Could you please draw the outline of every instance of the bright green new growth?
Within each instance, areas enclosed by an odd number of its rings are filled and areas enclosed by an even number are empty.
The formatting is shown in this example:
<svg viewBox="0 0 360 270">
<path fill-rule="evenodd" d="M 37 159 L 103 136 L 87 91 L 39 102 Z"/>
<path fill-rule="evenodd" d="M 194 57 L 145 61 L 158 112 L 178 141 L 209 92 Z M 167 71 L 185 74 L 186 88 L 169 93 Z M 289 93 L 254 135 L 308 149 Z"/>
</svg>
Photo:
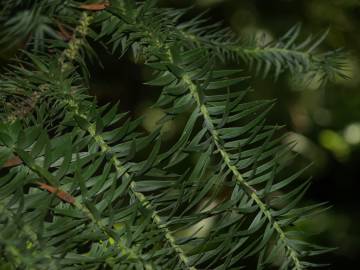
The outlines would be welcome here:
<svg viewBox="0 0 360 270">
<path fill-rule="evenodd" d="M 241 64 L 256 65 L 257 74 L 278 76 L 286 70 L 308 81 L 317 74 L 324 81 L 343 75 L 341 52 L 315 53 L 316 49 L 325 36 L 315 40 L 308 39 L 298 44 L 299 26 L 292 28 L 285 36 L 275 43 L 260 48 L 253 42 L 242 42 L 229 30 L 217 25 L 207 26 L 202 16 L 185 22 L 186 10 L 160 8 L 152 0 L 141 2 L 113 0 L 108 7 L 98 5 L 95 12 L 75 1 L 41 1 L 24 6 L 18 1 L 5 1 L 1 6 L 5 18 L 20 6 L 25 10 L 15 14 L 2 31 L 0 42 L 2 47 L 25 33 L 32 33 L 25 50 L 0 80 L 1 121 L 0 126 L 0 263 L 11 269 L 231 269 L 253 268 L 305 269 L 322 265 L 313 257 L 331 250 L 305 241 L 302 233 L 295 224 L 314 212 L 321 211 L 324 204 L 303 207 L 297 205 L 310 185 L 299 178 L 304 170 L 289 173 L 287 161 L 292 155 L 280 137 L 274 136 L 279 127 L 265 124 L 265 116 L 274 103 L 266 100 L 244 101 L 248 90 L 246 72 L 238 70 L 215 70 L 216 63 L 235 60 Z M 155 105 L 167 112 L 160 124 L 180 115 L 188 117 L 183 131 L 175 144 L 167 148 L 162 145 L 161 129 L 149 134 L 141 132 L 141 119 L 130 120 L 125 113 L 118 113 L 118 105 L 100 107 L 88 94 L 86 58 L 93 55 L 88 39 L 106 44 L 114 57 L 122 57 L 128 50 L 138 60 L 154 70 L 154 77 L 147 85 L 161 87 L 161 94 Z M 179 173 L 179 168 L 193 158 L 198 153 L 197 163 Z M 59 24 L 72 34 L 69 39 L 60 36 L 56 30 Z M 205 222 L 210 223 L 205 234 L 192 226 Z M 35 13 L 42 15 L 31 24 L 23 23 Z"/>
</svg>

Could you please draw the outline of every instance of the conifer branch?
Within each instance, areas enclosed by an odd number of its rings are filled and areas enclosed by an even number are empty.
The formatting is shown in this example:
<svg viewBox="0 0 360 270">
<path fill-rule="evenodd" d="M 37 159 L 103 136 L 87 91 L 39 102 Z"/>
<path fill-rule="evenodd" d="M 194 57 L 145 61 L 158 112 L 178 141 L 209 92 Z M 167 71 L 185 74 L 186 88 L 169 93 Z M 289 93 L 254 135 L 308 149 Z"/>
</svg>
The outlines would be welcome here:
<svg viewBox="0 0 360 270">
<path fill-rule="evenodd" d="M 326 37 L 328 33 L 328 31 L 317 37 L 309 37 L 303 41 L 298 42 L 301 30 L 301 25 L 297 24 L 281 37 L 275 41 L 264 44 L 259 44 L 258 38 L 254 37 L 247 40 L 242 40 L 238 37 L 229 29 L 223 28 L 216 24 L 209 26 L 201 26 L 207 20 L 200 17 L 193 19 L 193 24 L 186 23 L 182 24 L 176 24 L 175 30 L 183 39 L 199 48 L 208 48 L 210 51 L 215 52 L 218 57 L 224 61 L 231 60 L 238 62 L 242 61 L 251 68 L 255 67 L 256 74 L 266 78 L 272 69 L 276 80 L 281 73 L 287 71 L 296 78 L 304 81 L 315 79 L 323 83 L 334 80 L 338 77 L 347 78 L 346 71 L 347 67 L 345 63 L 345 54 L 343 50 L 338 49 L 323 53 L 315 51 Z M 314 75 L 318 75 L 317 79 Z"/>
<path fill-rule="evenodd" d="M 152 214 L 151 215 L 154 222 L 164 233 L 165 237 L 171 248 L 175 250 L 183 264 L 190 270 L 195 270 L 194 267 L 189 266 L 189 260 L 185 254 L 181 247 L 176 244 L 176 240 L 173 236 L 171 232 L 167 227 L 161 220 L 160 216 L 156 212 L 151 204 L 147 199 L 142 193 L 136 191 L 136 181 L 131 181 L 129 187 L 130 191 L 138 200 L 143 206 L 145 208 L 150 210 Z M 63 70 L 67 68 L 67 64 L 65 60 L 67 59 L 70 63 L 75 60 L 79 49 L 81 45 L 81 38 L 86 36 L 90 22 L 92 18 L 86 13 L 88 12 L 83 12 L 83 15 L 79 25 L 76 29 L 75 33 L 79 33 L 80 39 L 76 38 L 76 34 L 75 36 L 69 43 L 69 48 L 61 55 L 60 60 L 61 65 Z M 114 166 L 119 176 L 120 175 L 124 175 L 125 178 L 131 179 L 132 177 L 123 167 L 121 163 L 118 159 L 113 153 L 110 147 L 100 135 L 96 135 L 96 131 L 94 126 L 89 126 L 87 130 L 100 147 L 102 152 L 105 154 L 108 154 L 112 156 L 110 161 Z M 87 120 L 86 115 L 81 113 L 77 104 L 75 100 L 70 101 L 70 106 L 76 109 L 74 111 L 77 116 L 82 117 Z"/>
<path fill-rule="evenodd" d="M 261 199 L 257 194 L 256 190 L 246 182 L 236 166 L 231 163 L 230 156 L 222 145 L 218 132 L 214 125 L 206 105 L 202 103 L 199 95 L 199 91 L 196 85 L 192 81 L 188 75 L 184 74 L 183 79 L 196 102 L 198 108 L 201 113 L 203 118 L 215 144 L 217 149 L 221 155 L 224 161 L 235 177 L 238 185 L 244 188 L 245 192 L 254 200 L 263 214 L 273 226 L 278 234 L 280 239 L 288 251 L 290 256 L 293 261 L 296 270 L 302 270 L 303 268 L 300 263 L 297 253 L 288 243 L 286 240 L 287 238 L 284 231 L 272 215 L 267 206 Z"/>
<path fill-rule="evenodd" d="M 75 203 L 71 204 L 81 211 L 92 223 L 96 225 L 99 229 L 107 238 L 107 242 L 111 245 L 117 244 L 116 248 L 117 247 L 123 256 L 129 260 L 134 260 L 141 261 L 146 270 L 151 270 L 154 268 L 150 264 L 146 262 L 142 255 L 138 254 L 138 252 L 134 248 L 130 248 L 123 244 L 121 240 L 115 242 L 113 238 L 108 232 L 105 224 L 103 224 L 103 221 L 96 218 L 92 212 L 81 202 L 77 199 L 73 202 Z M 46 181 L 51 183 L 53 181 L 48 176 L 48 174 L 44 174 L 43 169 L 36 165 L 30 165 L 25 163 L 26 167 L 38 175 L 40 179 L 45 179 Z M 57 189 L 61 189 L 58 186 Z M 19 152 L 19 157 L 21 154 Z M 16 154 L 16 148 L 15 151 Z"/>
<path fill-rule="evenodd" d="M 178 19 L 184 15 L 184 10 L 157 8 L 155 0 L 140 2 L 117 0 L 94 3 L 70 2 L 70 8 L 53 8 L 44 0 L 40 0 L 32 6 L 31 17 L 37 12 L 50 20 L 24 27 L 23 20 L 9 28 L 9 36 L 0 39 L 0 43 L 7 42 L 17 29 L 42 33 L 39 25 L 53 26 L 50 32 L 57 31 L 56 23 L 65 21 L 76 27 L 65 43 L 56 38 L 44 41 L 38 35 L 34 40 L 39 44 L 50 44 L 52 48 L 43 55 L 25 52 L 24 60 L 0 78 L 0 101 L 23 107 L 21 113 L 2 109 L 1 115 L 5 120 L 0 123 L 0 212 L 4 212 L 0 227 L 11 230 L 12 223 L 34 222 L 26 232 L 16 229 L 21 235 L 12 234 L 9 241 L 0 241 L 0 260 L 5 259 L 19 268 L 57 269 L 62 267 L 76 269 L 87 267 L 94 269 L 112 268 L 141 269 L 238 269 L 257 258 L 257 269 L 276 263 L 280 268 L 302 270 L 310 266 L 321 266 L 305 259 L 331 250 L 304 242 L 297 231 L 288 232 L 288 226 L 302 219 L 322 205 L 296 208 L 308 186 L 308 180 L 301 183 L 299 177 L 305 169 L 289 174 L 282 159 L 288 155 L 288 147 L 281 143 L 281 138 L 272 138 L 278 127 L 267 126 L 265 118 L 272 105 L 272 101 L 243 101 L 247 91 L 234 91 L 233 87 L 244 84 L 245 77 L 238 76 L 239 70 L 214 70 L 214 54 L 221 60 L 234 60 L 256 65 L 257 73 L 267 76 L 272 70 L 276 78 L 282 72 L 319 74 L 325 78 L 342 75 L 341 59 L 336 52 L 318 54 L 314 51 L 326 35 L 296 44 L 300 29 L 297 25 L 276 42 L 264 45 L 241 43 L 229 29 L 221 29 L 220 24 L 206 25 L 202 16 L 183 22 Z M 83 80 L 87 78 L 79 74 L 78 70 L 88 70 L 84 59 L 93 52 L 87 41 L 89 37 L 111 43 L 113 56 L 117 51 L 121 57 L 131 48 L 135 60 L 144 60 L 149 67 L 155 70 L 156 77 L 146 83 L 163 88 L 155 105 L 163 109 L 166 115 L 161 121 L 192 112 L 178 140 L 170 147 L 161 147 L 161 131 L 144 135 L 139 129 L 140 119 L 133 121 L 128 119 L 119 127 L 120 120 L 127 114 L 118 113 L 117 107 L 100 106 L 87 95 Z M 193 152 L 198 155 L 197 163 L 179 174 L 177 165 L 190 166 Z M 206 221 L 206 234 L 192 228 Z M 143 155 L 143 150 L 151 151 L 145 160 L 133 161 Z M 22 250 L 30 257 L 24 261 L 18 255 Z M 3 254 L 2 247 L 12 249 L 14 254 Z M 21 3 L 17 1 L 8 6 L 16 8 Z M 92 30 L 92 26 L 101 31 L 98 35 Z M 25 242 L 14 249 L 13 243 Z M 10 206 L 9 211 L 3 211 L 5 205 Z M 56 20 L 48 18 L 58 13 Z M 42 260 L 44 256 L 53 261 Z"/>
<path fill-rule="evenodd" d="M 247 183 L 237 167 L 231 162 L 229 154 L 222 145 L 220 137 L 207 108 L 200 97 L 200 90 L 197 88 L 200 83 L 194 83 L 190 77 L 195 75 L 187 74 L 186 70 L 185 70 L 174 61 L 175 57 L 173 56 L 170 48 L 172 45 L 173 39 L 168 43 L 157 34 L 148 25 L 137 22 L 137 31 L 145 34 L 144 35 L 143 40 L 138 43 L 144 46 L 144 48 L 142 48 L 148 61 L 154 57 L 151 52 L 156 50 L 158 59 L 170 67 L 166 72 L 172 74 L 172 76 L 163 76 L 163 82 L 160 83 L 160 78 L 159 81 L 159 85 L 166 84 L 167 79 L 171 82 L 171 78 L 178 78 L 178 83 L 184 82 L 185 86 L 191 94 L 195 102 L 197 108 L 201 114 L 208 130 L 217 149 L 221 155 L 226 165 L 235 177 L 237 185 L 241 186 L 245 191 L 254 201 L 257 205 L 260 211 L 266 218 L 278 235 L 278 239 L 280 240 L 287 251 L 287 256 L 291 259 L 294 269 L 301 270 L 303 268 L 296 250 L 288 243 L 288 239 L 284 231 L 280 225 L 269 210 L 267 204 L 263 202 L 253 187 Z"/>
<path fill-rule="evenodd" d="M 160 216 L 156 212 L 151 204 L 147 199 L 146 196 L 141 193 L 136 191 L 136 182 L 131 180 L 129 188 L 130 192 L 136 197 L 143 207 L 151 211 L 151 215 L 154 222 L 164 233 L 166 239 L 170 246 L 178 255 L 183 264 L 190 270 L 195 270 L 194 267 L 189 266 L 189 260 L 180 246 L 176 245 L 176 241 L 171 232 L 161 220 Z M 74 36 L 69 43 L 69 47 L 63 53 L 60 58 L 60 63 L 62 67 L 62 70 L 69 68 L 69 63 L 72 63 L 76 58 L 83 38 L 86 36 L 92 17 L 87 14 L 87 12 L 83 12 L 82 18 L 79 25 L 76 29 Z M 110 160 L 119 175 L 123 175 L 126 179 L 131 179 L 132 177 L 123 167 L 123 165 L 113 152 L 111 148 L 100 135 L 96 135 L 96 130 L 94 126 L 90 125 L 87 130 L 87 131 L 100 147 L 102 153 L 112 156 Z M 81 113 L 78 105 L 75 100 L 71 100 L 68 105 L 73 108 L 76 115 L 85 119 L 88 120 L 85 114 Z M 76 33 L 79 33 L 80 38 L 77 38 Z"/>
<path fill-rule="evenodd" d="M 94 18 L 88 14 L 88 12 L 84 11 L 81 16 L 78 26 L 76 27 L 72 36 L 68 43 L 68 47 L 62 52 L 59 58 L 59 62 L 61 67 L 61 72 L 65 73 L 68 70 L 72 68 L 74 62 L 78 57 L 79 51 L 87 35 L 91 21 Z M 29 101 L 23 101 L 28 105 L 25 113 L 23 104 L 11 114 L 10 114 L 6 122 L 14 122 L 19 118 L 15 116 L 25 117 L 36 108 L 36 104 L 39 99 L 40 93 L 38 92 L 34 92 Z M 105 225 L 93 215 L 91 211 L 88 210 L 86 206 L 81 203 L 76 199 L 73 205 L 80 210 L 95 224 L 99 227 L 99 228 L 108 238 L 108 243 L 114 243 L 114 239 L 112 237 L 107 231 Z M 134 260 L 141 261 L 145 270 L 151 270 L 153 269 L 152 265 L 148 263 L 132 248 L 130 248 L 123 244 L 121 240 L 116 242 L 121 253 L 124 256 L 130 260 Z M 51 182 L 51 180 L 41 173 L 42 171 L 36 166 L 29 166 L 30 169 L 39 175 L 39 177 Z M 114 155 L 114 159 L 111 159 L 119 166 L 115 166 L 118 172 L 121 168 L 118 161 Z M 40 85 L 39 89 L 47 89 L 50 85 Z M 99 143 L 99 137 L 95 135 L 95 140 Z M 102 150 L 104 150 L 104 145 L 101 143 Z M 94 135 L 91 130 L 90 134 Z M 72 105 L 74 105 L 73 101 Z"/>
<path fill-rule="evenodd" d="M 72 37 L 68 43 L 68 47 L 62 52 L 59 58 L 59 63 L 61 68 L 61 72 L 65 73 L 72 68 L 74 62 L 77 58 L 84 39 L 86 37 L 92 18 L 87 12 L 83 12 L 79 21 L 79 25 L 76 27 Z M 129 188 L 130 193 L 133 194 L 144 208 L 150 210 L 152 218 L 157 227 L 163 232 L 166 240 L 178 256 L 180 260 L 186 267 L 186 268 L 192 270 L 196 268 L 189 266 L 189 260 L 180 246 L 176 245 L 176 240 L 173 236 L 167 225 L 162 222 L 160 217 L 153 208 L 151 204 L 143 194 L 136 191 L 136 183 L 131 180 Z M 123 175 L 124 178 L 130 179 L 133 177 L 128 173 L 127 173 L 120 161 L 113 153 L 111 149 L 100 135 L 96 135 L 95 131 L 93 126 L 89 126 L 87 131 L 93 138 L 100 147 L 102 153 L 111 155 L 112 157 L 110 160 L 119 175 Z M 71 108 L 77 116 L 88 120 L 86 114 L 80 112 L 78 100 L 70 97 L 70 99 L 65 100 L 66 105 L 67 108 Z M 129 250 L 124 253 L 130 254 L 132 258 L 140 258 L 139 256 L 135 256 L 133 251 Z M 151 269 L 151 265 L 147 264 L 147 263 L 143 266 L 147 269 Z M 76 203 L 76 206 L 84 211 L 84 207 Z M 42 89 L 48 87 L 48 85 L 41 85 Z M 93 221 L 93 216 L 89 216 Z M 121 248 L 125 250 L 125 246 Z M 34 103 L 34 108 L 36 107 Z"/>
<path fill-rule="evenodd" d="M 81 16 L 78 25 L 75 29 L 68 43 L 68 47 L 62 52 L 59 58 L 60 65 L 63 72 L 71 67 L 78 56 L 80 50 L 87 35 L 91 21 L 94 18 L 88 14 L 88 12 L 84 11 Z M 17 119 L 22 119 L 33 112 L 42 95 L 46 94 L 49 85 L 43 84 L 38 87 L 38 91 L 31 93 L 29 97 L 25 97 L 23 101 L 17 104 L 13 104 L 12 112 L 7 113 L 7 119 L 5 119 L 5 122 L 13 122 Z"/>
<path fill-rule="evenodd" d="M 136 183 L 134 180 L 130 180 L 129 189 L 130 194 L 134 195 L 135 197 L 144 208 L 150 210 L 152 219 L 154 223 L 164 234 L 166 240 L 170 246 L 175 252 L 178 256 L 181 262 L 185 265 L 187 269 L 192 270 L 196 270 L 196 268 L 189 265 L 189 260 L 184 252 L 180 246 L 176 244 L 176 240 L 169 229 L 166 224 L 164 224 L 149 200 L 147 199 L 145 195 L 140 192 L 136 191 Z M 110 157 L 109 161 L 114 167 L 118 175 L 122 176 L 126 179 L 132 179 L 133 177 L 127 170 L 122 163 L 116 156 L 115 153 L 100 134 L 96 134 L 96 126 L 93 124 L 89 124 L 87 128 L 87 132 L 89 133 L 101 150 L 101 152 Z M 75 115 L 82 118 L 86 121 L 90 123 L 89 119 L 85 114 L 80 112 L 79 106 L 75 100 L 71 100 L 67 103 L 74 111 Z"/>
<path fill-rule="evenodd" d="M 235 176 L 237 184 L 242 187 L 249 196 L 255 201 L 263 215 L 267 218 L 269 222 L 275 229 L 279 236 L 279 238 L 283 243 L 289 253 L 289 255 L 293 262 L 296 270 L 302 270 L 303 268 L 301 264 L 296 251 L 290 246 L 286 240 L 287 238 L 284 231 L 272 215 L 270 211 L 267 209 L 268 207 L 261 199 L 257 194 L 256 190 L 246 182 L 236 166 L 231 163 L 230 156 L 222 145 L 220 137 L 217 130 L 214 125 L 211 117 L 206 105 L 202 102 L 199 94 L 200 90 L 199 90 L 197 85 L 192 81 L 190 76 L 184 71 L 181 80 L 183 81 L 190 92 L 196 103 L 196 105 L 202 116 L 204 120 L 206 126 L 208 130 L 217 149 L 221 155 L 226 165 L 231 171 L 234 176 Z M 163 48 L 167 48 L 166 52 L 167 60 L 170 64 L 177 65 L 173 60 L 174 58 L 169 48 L 168 44 L 162 44 Z M 154 45 L 155 46 L 159 46 L 159 41 Z"/>
</svg>

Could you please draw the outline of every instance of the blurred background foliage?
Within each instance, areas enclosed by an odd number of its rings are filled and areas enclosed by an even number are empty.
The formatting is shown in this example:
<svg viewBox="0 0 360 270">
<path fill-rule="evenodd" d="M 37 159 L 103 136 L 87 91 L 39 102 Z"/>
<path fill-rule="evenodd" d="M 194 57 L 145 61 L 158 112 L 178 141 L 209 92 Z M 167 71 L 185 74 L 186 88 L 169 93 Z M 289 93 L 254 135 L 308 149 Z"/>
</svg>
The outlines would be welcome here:
<svg viewBox="0 0 360 270">
<path fill-rule="evenodd" d="M 307 195 L 308 202 L 328 201 L 333 207 L 327 211 L 311 217 L 307 223 L 301 225 L 314 233 L 315 240 L 323 244 L 339 248 L 324 260 L 332 263 L 330 269 L 353 269 L 359 263 L 360 241 L 360 208 L 358 199 L 360 172 L 360 75 L 359 77 L 360 36 L 357 32 L 360 27 L 360 0 L 323 0 L 303 1 L 281 0 L 199 0 L 195 1 L 175 0 L 162 0 L 161 4 L 168 7 L 186 7 L 193 4 L 195 8 L 194 15 L 208 9 L 212 22 L 223 21 L 225 26 L 229 26 L 241 36 L 258 35 L 269 41 L 279 37 L 295 24 L 301 23 L 303 36 L 320 34 L 329 29 L 331 30 L 322 45 L 323 50 L 345 48 L 347 52 L 347 74 L 350 78 L 346 80 L 340 79 L 319 89 L 316 81 L 306 84 L 295 81 L 284 73 L 276 82 L 270 78 L 264 79 L 256 77 L 251 79 L 254 90 L 250 97 L 255 99 L 264 98 L 277 99 L 277 104 L 269 114 L 269 122 L 281 125 L 286 123 L 287 140 L 296 142 L 295 151 L 302 155 L 294 165 L 300 167 L 309 162 L 314 163 L 307 175 L 313 177 L 313 185 Z M 121 109 L 134 111 L 135 116 L 145 115 L 144 128 L 150 131 L 156 127 L 156 122 L 163 114 L 159 109 L 148 109 L 160 92 L 146 87 L 141 83 L 149 77 L 148 70 L 143 66 L 135 64 L 128 58 L 117 61 L 99 50 L 104 68 L 97 67 L 92 71 L 91 88 L 103 103 L 121 98 Z M 168 123 L 164 129 L 171 144 L 171 138 L 176 138 L 184 124 L 179 120 Z M 232 67 L 247 68 L 241 63 Z"/>
<path fill-rule="evenodd" d="M 322 45 L 323 51 L 343 47 L 349 52 L 347 58 L 347 74 L 350 78 L 346 80 L 340 79 L 319 89 L 316 81 L 306 84 L 295 81 L 284 73 L 276 82 L 270 78 L 264 79 L 252 76 L 251 84 L 254 89 L 250 98 L 255 99 L 263 98 L 270 99 L 277 98 L 277 103 L 269 115 L 269 122 L 275 124 L 286 124 L 285 130 L 288 134 L 286 140 L 297 142 L 294 149 L 302 157 L 297 159 L 295 165 L 300 167 L 309 162 L 314 163 L 307 175 L 313 177 L 313 185 L 307 195 L 308 202 L 328 201 L 333 207 L 327 211 L 312 217 L 301 226 L 312 232 L 319 243 L 339 248 L 324 260 L 333 264 L 330 269 L 355 269 L 360 262 L 360 208 L 359 204 L 360 156 L 360 65 L 359 61 L 360 51 L 360 0 L 315 0 L 311 1 L 279 0 L 162 0 L 161 5 L 175 7 L 187 7 L 194 4 L 194 15 L 208 9 L 212 22 L 223 21 L 225 26 L 229 26 L 242 37 L 251 34 L 260 35 L 267 41 L 278 38 L 296 23 L 302 23 L 302 35 L 318 34 L 330 29 L 328 36 Z M 117 61 L 101 48 L 97 49 L 102 65 L 92 65 L 90 83 L 91 89 L 101 103 L 121 101 L 120 108 L 124 111 L 130 110 L 134 117 L 144 115 L 143 129 L 150 131 L 156 129 L 156 121 L 162 117 L 163 111 L 150 107 L 160 92 L 143 84 L 150 76 L 149 71 L 142 65 L 136 64 L 130 56 Z M 185 119 L 180 118 L 167 123 L 163 130 L 169 143 L 173 142 L 183 127 Z M 240 63 L 232 67 L 247 69 Z M 4 62 L 10 55 L 2 56 Z"/>
</svg>

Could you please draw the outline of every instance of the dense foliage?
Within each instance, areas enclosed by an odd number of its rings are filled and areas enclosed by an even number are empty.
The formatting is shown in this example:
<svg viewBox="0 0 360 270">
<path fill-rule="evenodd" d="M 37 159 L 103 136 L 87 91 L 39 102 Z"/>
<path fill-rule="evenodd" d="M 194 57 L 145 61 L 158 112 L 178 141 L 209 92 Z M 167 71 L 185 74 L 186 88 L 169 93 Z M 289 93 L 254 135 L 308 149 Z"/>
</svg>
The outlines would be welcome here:
<svg viewBox="0 0 360 270">
<path fill-rule="evenodd" d="M 295 225 L 301 220 L 324 209 L 324 204 L 305 206 L 298 204 L 309 186 L 309 180 L 304 182 L 299 177 L 305 169 L 291 172 L 289 165 L 292 156 L 289 145 L 284 144 L 278 128 L 265 122 L 266 114 L 274 104 L 273 100 L 246 101 L 246 94 L 251 90 L 246 71 L 214 68 L 219 65 L 234 61 L 242 66 L 256 69 L 256 75 L 277 77 L 286 70 L 302 81 L 321 80 L 322 85 L 338 76 L 343 76 L 343 51 L 317 52 L 317 48 L 327 34 L 299 41 L 300 26 L 295 26 L 279 40 L 264 45 L 253 37 L 244 41 L 220 24 L 208 25 L 205 13 L 189 19 L 189 10 L 162 8 L 153 0 L 139 2 L 120 0 L 97 3 L 84 3 L 75 1 L 43 0 L 26 2 L 9 0 L 1 2 L 1 28 L 0 45 L 8 51 L 15 40 L 22 49 L 0 79 L 0 163 L 1 169 L 0 192 L 0 256 L 5 269 L 239 269 L 246 267 L 292 269 L 303 269 L 323 265 L 313 257 L 331 249 L 304 242 L 303 232 Z M 118 103 L 100 107 L 88 91 L 88 60 L 97 61 L 91 45 L 98 42 L 115 57 L 131 57 L 153 70 L 153 79 L 145 83 L 161 90 L 156 106 L 166 112 L 156 131 L 147 133 L 140 129 L 141 119 L 133 119 L 118 111 Z M 162 143 L 163 125 L 175 117 L 186 117 L 186 124 L 176 143 L 169 146 Z M 180 164 L 187 164 L 188 170 L 181 170 Z"/>
</svg>

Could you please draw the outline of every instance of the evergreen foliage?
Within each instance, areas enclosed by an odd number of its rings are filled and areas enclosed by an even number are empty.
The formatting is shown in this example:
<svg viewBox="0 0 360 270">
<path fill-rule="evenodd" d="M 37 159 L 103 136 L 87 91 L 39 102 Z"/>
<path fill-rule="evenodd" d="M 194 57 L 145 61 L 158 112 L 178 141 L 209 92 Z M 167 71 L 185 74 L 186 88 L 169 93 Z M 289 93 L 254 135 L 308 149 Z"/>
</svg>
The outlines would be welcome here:
<svg viewBox="0 0 360 270">
<path fill-rule="evenodd" d="M 253 39 L 244 41 L 219 24 L 208 25 L 204 14 L 191 20 L 184 19 L 189 11 L 157 7 L 156 1 L 113 0 L 109 3 L 86 3 L 74 1 L 42 0 L 28 2 L 7 0 L 1 3 L 2 24 L 0 46 L 7 49 L 15 39 L 25 44 L 0 80 L 1 123 L 0 128 L 0 257 L 5 269 L 238 269 L 255 265 L 259 269 L 274 267 L 281 269 L 305 269 L 322 265 L 313 257 L 332 249 L 305 242 L 297 223 L 308 216 L 324 209 L 324 204 L 302 206 L 300 201 L 310 184 L 299 179 L 304 170 L 289 172 L 290 147 L 283 144 L 277 126 L 268 125 L 264 119 L 275 102 L 271 100 L 246 101 L 245 96 L 250 90 L 246 71 L 213 68 L 229 61 L 236 61 L 241 65 L 256 66 L 256 75 L 267 76 L 271 73 L 276 78 L 286 70 L 307 81 L 316 76 L 324 82 L 344 74 L 341 50 L 317 53 L 316 49 L 326 35 L 297 43 L 300 29 L 297 25 L 276 42 L 260 47 Z M 155 133 L 144 133 L 140 127 L 142 119 L 130 119 L 126 113 L 119 113 L 117 105 L 99 106 L 94 98 L 88 94 L 87 59 L 95 56 L 88 42 L 90 39 L 106 46 L 114 57 L 123 57 L 128 51 L 139 62 L 154 70 L 154 78 L 146 84 L 161 88 L 161 93 L 155 105 L 167 112 Z M 162 145 L 161 125 L 178 115 L 187 116 L 187 122 L 176 143 L 169 147 Z M 179 165 L 188 163 L 196 153 L 198 157 L 196 164 L 179 173 Z M 204 222 L 211 222 L 206 233 L 192 228 Z"/>
</svg>

